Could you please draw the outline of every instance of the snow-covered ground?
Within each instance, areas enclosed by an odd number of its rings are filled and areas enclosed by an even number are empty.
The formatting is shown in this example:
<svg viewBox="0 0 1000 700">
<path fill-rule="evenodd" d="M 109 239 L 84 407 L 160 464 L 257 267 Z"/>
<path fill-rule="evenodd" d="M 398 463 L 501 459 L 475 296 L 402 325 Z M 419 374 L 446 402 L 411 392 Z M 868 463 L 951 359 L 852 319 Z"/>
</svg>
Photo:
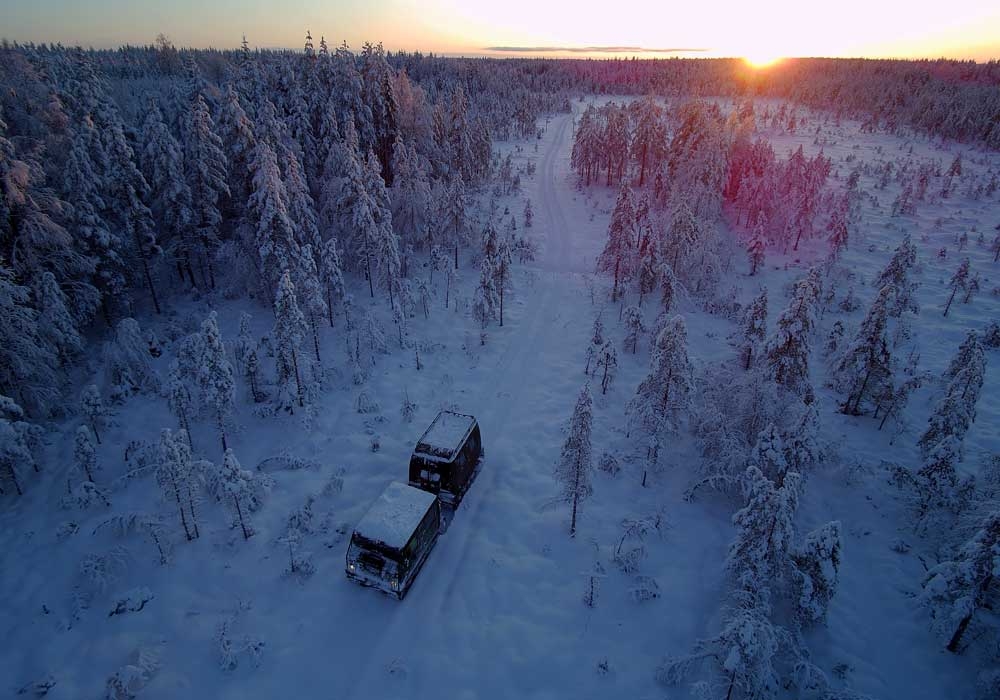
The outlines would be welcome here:
<svg viewBox="0 0 1000 700">
<path fill-rule="evenodd" d="M 22 500 L 0 512 L 0 551 L 3 557 L 0 671 L 5 692 L 50 675 L 56 682 L 47 697 L 61 699 L 99 697 L 107 679 L 139 646 L 159 654 L 159 668 L 141 697 L 532 698 L 660 697 L 685 691 L 658 686 L 653 672 L 663 657 L 688 652 L 695 640 L 717 631 L 728 584 L 722 563 L 732 535 L 732 504 L 710 497 L 687 503 L 682 494 L 695 478 L 696 451 L 685 434 L 665 450 L 665 469 L 641 484 L 642 471 L 624 458 L 632 451 L 624 432 L 624 406 L 647 371 L 649 338 L 642 337 L 636 355 L 619 350 L 619 375 L 606 396 L 595 391 L 594 453 L 623 455 L 623 470 L 617 477 L 595 472 L 593 497 L 582 506 L 576 538 L 568 538 L 568 508 L 551 503 L 558 491 L 552 475 L 575 398 L 584 382 L 585 351 L 597 313 L 620 346 L 619 306 L 608 303 L 608 281 L 593 276 L 594 260 L 604 244 L 615 193 L 601 188 L 581 193 L 569 168 L 574 116 L 552 116 L 539 142 L 524 144 L 514 161 L 536 160 L 537 174 L 523 183 L 536 213 L 530 234 L 541 245 L 538 260 L 516 270 L 502 328 L 491 326 L 484 346 L 470 314 L 446 310 L 441 295 L 427 319 L 412 319 L 410 331 L 423 363 L 393 342 L 363 387 L 352 384 L 337 329 L 324 329 L 323 348 L 330 379 L 313 416 L 254 417 L 244 396 L 230 444 L 247 469 L 281 453 L 304 459 L 303 468 L 273 470 L 274 488 L 253 520 L 257 535 L 245 541 L 215 502 L 201 504 L 202 538 L 175 543 L 171 564 L 162 567 L 153 548 L 136 535 L 121 540 L 101 524 L 107 512 L 59 510 L 75 422 L 51 439 L 42 473 Z M 912 533 L 908 513 L 879 465 L 883 459 L 913 467 L 918 458 L 914 444 L 938 389 L 931 382 L 910 403 L 912 430 L 893 445 L 873 420 L 837 414 L 835 395 L 820 389 L 822 440 L 835 447 L 821 471 L 809 477 L 799 515 L 801 532 L 833 518 L 843 521 L 845 537 L 841 582 L 826 624 L 807 638 L 816 661 L 843 685 L 879 698 L 971 698 L 975 672 L 971 659 L 946 653 L 913 599 L 930 553 Z M 837 317 L 851 330 L 872 297 L 870 282 L 906 230 L 918 247 L 921 313 L 913 325 L 922 368 L 938 376 L 967 331 L 1000 316 L 992 254 L 971 235 L 968 248 L 959 256 L 954 238 L 974 225 L 989 239 L 1000 218 L 995 198 L 972 202 L 959 192 L 941 204 L 921 204 L 915 216 L 889 217 L 889 206 L 899 187 L 877 192 L 882 208 L 864 203 L 863 234 L 844 255 L 862 308 L 850 315 L 834 311 L 823 320 L 820 339 Z M 388 482 L 405 479 L 412 446 L 442 407 L 477 416 L 487 457 L 476 480 L 402 603 L 356 585 L 343 575 L 349 533 Z M 155 440 L 161 428 L 176 425 L 163 400 L 146 396 L 119 406 L 99 449 L 100 481 L 110 485 L 125 472 L 123 454 L 130 440 Z M 842 181 L 850 170 L 846 156 L 875 161 L 913 145 L 916 156 L 950 160 L 952 155 L 926 143 L 866 134 L 850 123 L 825 127 L 826 148 Z M 648 516 L 661 526 L 645 536 L 647 555 L 638 574 L 655 579 L 659 597 L 638 603 L 633 593 L 650 581 L 620 572 L 611 559 L 622 538 L 622 519 Z M 771 322 L 786 304 L 781 290 L 812 261 L 806 251 L 799 261 L 770 256 L 760 277 L 749 278 L 743 259 L 722 286 L 737 285 L 747 300 L 764 284 L 771 290 Z M 966 438 L 966 466 L 974 472 L 981 453 L 1000 450 L 998 377 L 988 371 L 977 420 Z M 732 324 L 689 307 L 679 309 L 686 317 L 694 366 L 735 355 L 726 340 Z M 122 565 L 105 588 L 90 591 L 89 608 L 75 613 L 73 593 L 82 556 L 122 546 Z M 289 548 L 281 539 L 289 517 L 311 499 L 314 521 L 296 556 L 312 559 L 313 575 L 287 575 Z M 983 277 L 983 293 L 942 317 L 947 279 L 965 254 Z M 159 509 L 156 485 L 147 477 L 111 491 L 115 512 Z M 235 338 L 240 312 L 250 311 L 258 335 L 270 330 L 270 311 L 240 302 L 217 303 L 223 338 Z M 209 421 L 194 430 L 196 452 L 220 462 L 221 450 Z M 820 148 L 812 128 L 801 127 L 801 136 L 772 135 L 779 154 L 802 143 L 810 153 Z M 219 670 L 218 632 L 222 624 L 238 653 L 235 670 Z M 152 596 L 140 610 L 110 615 L 117 602 L 144 588 Z M 479 272 L 463 264 L 460 308 L 466 307 Z M 582 603 L 597 563 L 603 567 L 594 608 Z M 967 155 L 968 168 L 998 167 L 996 156 Z M 176 321 L 207 316 L 209 305 L 193 302 Z M 813 383 L 822 388 L 825 367 L 818 351 L 813 356 Z M 381 410 L 360 414 L 355 407 L 362 390 Z M 404 395 L 418 404 L 412 423 L 400 414 Z M 500 199 L 519 215 L 523 197 Z M 901 538 L 913 547 L 904 555 L 891 547 Z M 170 347 L 156 365 L 165 375 Z M 371 306 L 388 318 L 383 298 Z"/>
</svg>

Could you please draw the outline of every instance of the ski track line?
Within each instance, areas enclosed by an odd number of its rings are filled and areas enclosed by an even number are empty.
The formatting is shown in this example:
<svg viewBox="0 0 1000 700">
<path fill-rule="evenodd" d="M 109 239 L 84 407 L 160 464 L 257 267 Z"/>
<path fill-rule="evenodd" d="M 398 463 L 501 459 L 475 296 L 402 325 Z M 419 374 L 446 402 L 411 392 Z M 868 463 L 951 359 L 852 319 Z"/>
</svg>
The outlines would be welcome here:
<svg viewBox="0 0 1000 700">
<path fill-rule="evenodd" d="M 473 545 L 485 508 L 498 485 L 500 470 L 492 467 L 509 448 L 506 428 L 515 405 L 522 406 L 525 392 L 535 385 L 526 379 L 532 367 L 532 360 L 539 356 L 540 345 L 556 335 L 545 331 L 551 325 L 548 310 L 567 249 L 567 223 L 556 196 L 554 164 L 557 153 L 564 149 L 566 133 L 571 117 L 563 116 L 555 137 L 543 157 L 541 172 L 541 202 L 546 215 L 547 233 L 544 260 L 538 267 L 546 272 L 540 278 L 523 330 L 509 340 L 507 348 L 494 368 L 488 387 L 512 387 L 511 395 L 502 401 L 497 400 L 495 391 L 482 399 L 477 415 L 480 423 L 496 440 L 491 447 L 490 438 L 484 435 L 487 456 L 480 473 L 463 500 L 450 527 L 442 536 L 410 591 L 405 602 L 394 610 L 380 640 L 359 666 L 359 673 L 346 694 L 352 698 L 370 698 L 374 689 L 394 680 L 387 675 L 386 666 L 394 660 L 423 645 L 417 643 L 417 637 L 433 627 L 426 622 L 444 613 L 464 570 L 461 564 Z M 413 673 L 405 679 L 407 696 L 421 697 L 420 684 Z M 507 467 L 517 467 L 518 459 L 504 460 Z M 388 687 L 390 694 L 400 689 Z"/>
</svg>

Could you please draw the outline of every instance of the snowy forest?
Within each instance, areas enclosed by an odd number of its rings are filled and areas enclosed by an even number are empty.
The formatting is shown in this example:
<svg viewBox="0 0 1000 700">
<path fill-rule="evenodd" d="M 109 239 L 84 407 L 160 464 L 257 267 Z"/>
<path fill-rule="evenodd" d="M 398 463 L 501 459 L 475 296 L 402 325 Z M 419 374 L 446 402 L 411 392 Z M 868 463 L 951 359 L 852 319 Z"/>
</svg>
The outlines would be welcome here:
<svg viewBox="0 0 1000 700">
<path fill-rule="evenodd" d="M 162 35 L 151 45 L 99 50 L 3 42 L 0 49 L 0 625 L 0 691 L 29 698 L 334 697 L 454 697 L 620 697 L 835 700 L 1000 697 L 1000 180 L 1000 63 L 792 58 L 759 70 L 738 59 L 660 60 L 479 59 L 335 46 L 307 32 L 301 49 L 180 50 Z M 475 415 L 483 438 L 481 470 L 401 602 L 347 581 L 344 558 L 354 527 L 389 482 L 405 481 L 413 446 L 440 409 Z"/>
</svg>

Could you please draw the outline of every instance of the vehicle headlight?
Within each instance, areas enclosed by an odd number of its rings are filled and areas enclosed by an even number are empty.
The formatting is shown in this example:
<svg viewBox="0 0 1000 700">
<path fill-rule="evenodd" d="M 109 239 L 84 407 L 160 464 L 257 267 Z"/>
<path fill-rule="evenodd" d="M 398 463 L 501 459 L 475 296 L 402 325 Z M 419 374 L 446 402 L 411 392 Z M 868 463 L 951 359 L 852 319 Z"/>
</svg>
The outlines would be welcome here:
<svg viewBox="0 0 1000 700">
<path fill-rule="evenodd" d="M 355 569 L 355 565 L 352 563 L 350 563 L 349 566 L 349 570 L 353 572 Z"/>
<path fill-rule="evenodd" d="M 398 579 L 394 577 L 391 581 L 391 586 L 393 590 L 397 590 L 398 588 Z"/>
</svg>

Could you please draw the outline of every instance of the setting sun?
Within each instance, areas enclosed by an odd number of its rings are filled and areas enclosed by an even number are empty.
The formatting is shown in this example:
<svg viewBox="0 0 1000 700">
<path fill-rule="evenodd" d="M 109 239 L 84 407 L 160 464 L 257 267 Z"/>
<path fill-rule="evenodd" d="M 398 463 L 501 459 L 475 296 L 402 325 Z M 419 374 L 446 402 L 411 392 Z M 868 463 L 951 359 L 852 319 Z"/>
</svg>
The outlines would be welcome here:
<svg viewBox="0 0 1000 700">
<path fill-rule="evenodd" d="M 751 67 L 757 69 L 761 69 L 769 67 L 780 61 L 782 57 L 764 52 L 759 53 L 751 53 L 747 54 L 743 57 L 745 62 Z"/>
</svg>

